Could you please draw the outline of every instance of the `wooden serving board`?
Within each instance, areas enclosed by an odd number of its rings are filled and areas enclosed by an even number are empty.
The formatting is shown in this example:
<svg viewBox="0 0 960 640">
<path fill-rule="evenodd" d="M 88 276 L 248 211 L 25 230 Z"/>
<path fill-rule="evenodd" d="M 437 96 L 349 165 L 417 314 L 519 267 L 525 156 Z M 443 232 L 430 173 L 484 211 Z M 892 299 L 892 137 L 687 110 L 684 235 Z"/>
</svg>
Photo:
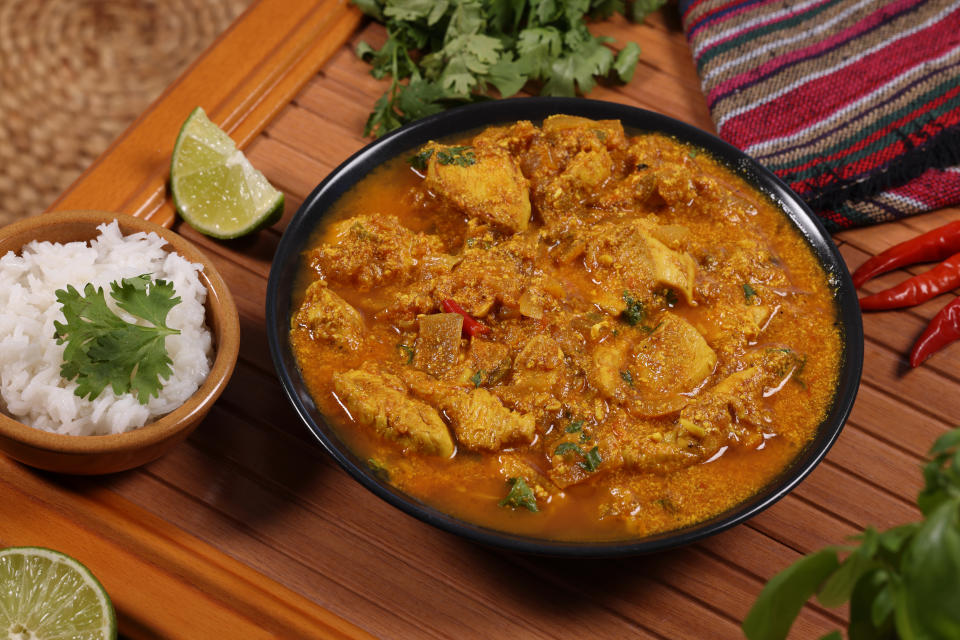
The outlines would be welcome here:
<svg viewBox="0 0 960 640">
<path fill-rule="evenodd" d="M 393 509 L 356 484 L 329 459 L 287 404 L 269 358 L 265 333 L 264 298 L 271 258 L 287 221 L 310 191 L 338 164 L 367 142 L 361 134 L 367 114 L 384 87 L 352 53 L 357 40 L 382 41 L 385 33 L 344 2 L 328 0 L 262 0 L 254 4 L 53 206 L 59 209 L 108 209 L 144 216 L 172 227 L 208 252 L 230 286 L 239 307 L 243 336 L 239 363 L 228 388 L 203 424 L 186 442 L 152 465 L 108 477 L 78 479 L 37 472 L 0 458 L 0 544 L 48 545 L 78 557 L 99 576 L 116 602 L 122 633 L 130 637 L 242 638 L 355 637 L 557 638 L 572 636 L 615 638 L 740 638 L 740 624 L 766 580 L 802 554 L 843 540 L 868 525 L 885 528 L 918 518 L 913 501 L 921 482 L 919 468 L 929 444 L 960 415 L 960 345 L 953 345 L 915 371 L 906 367 L 905 353 L 944 298 L 907 311 L 867 315 L 864 381 L 850 421 L 824 462 L 793 493 L 745 524 L 680 550 L 615 561 L 575 561 L 516 555 L 483 548 L 428 526 Z M 199 104 L 243 146 L 252 162 L 288 195 L 284 219 L 273 228 L 234 242 L 213 242 L 176 221 L 164 187 L 169 159 L 180 123 Z M 622 42 L 635 39 L 644 49 L 634 80 L 626 87 L 599 87 L 590 96 L 640 106 L 713 130 L 675 9 L 667 9 L 636 26 L 617 19 L 596 28 Z M 954 208 L 894 224 L 839 234 L 836 239 L 851 268 L 895 242 L 960 215 Z M 807 605 L 794 629 L 795 638 L 815 638 L 843 624 L 845 613 Z M 900 272 L 878 279 L 870 288 L 888 285 L 905 276 Z"/>
</svg>

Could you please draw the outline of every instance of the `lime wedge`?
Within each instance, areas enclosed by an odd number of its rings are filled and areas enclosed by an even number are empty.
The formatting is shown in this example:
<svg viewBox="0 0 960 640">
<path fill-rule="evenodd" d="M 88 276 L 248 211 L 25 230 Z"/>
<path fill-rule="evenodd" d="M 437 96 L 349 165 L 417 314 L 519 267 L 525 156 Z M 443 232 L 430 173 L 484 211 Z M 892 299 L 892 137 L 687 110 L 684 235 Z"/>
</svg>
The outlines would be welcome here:
<svg viewBox="0 0 960 640">
<path fill-rule="evenodd" d="M 0 636 L 18 640 L 48 640 L 64 638 L 79 640 L 116 639 L 117 633 L 115 613 L 109 597 L 102 586 L 89 570 L 76 560 L 60 552 L 36 547 L 12 547 L 0 550 Z"/>
<path fill-rule="evenodd" d="M 283 213 L 284 194 L 274 188 L 260 172 L 254 168 L 228 135 L 208 118 L 202 108 L 197 107 L 188 117 L 182 126 L 175 145 L 171 161 L 170 182 L 174 205 L 182 218 L 199 232 L 217 238 L 235 238 L 252 232 L 276 222 Z"/>
</svg>

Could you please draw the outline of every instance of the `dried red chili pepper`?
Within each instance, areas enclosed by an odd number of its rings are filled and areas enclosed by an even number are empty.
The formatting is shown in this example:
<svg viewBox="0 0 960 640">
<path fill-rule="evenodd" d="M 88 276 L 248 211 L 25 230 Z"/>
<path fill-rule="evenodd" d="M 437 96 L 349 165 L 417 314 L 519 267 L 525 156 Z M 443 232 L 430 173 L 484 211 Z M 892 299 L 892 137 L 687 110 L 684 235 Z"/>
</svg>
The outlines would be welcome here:
<svg viewBox="0 0 960 640">
<path fill-rule="evenodd" d="M 906 265 L 923 262 L 932 262 L 942 260 L 960 251 L 960 220 L 957 220 L 893 246 L 868 260 L 855 270 L 852 277 L 854 286 L 858 288 L 866 281 L 878 275 Z"/>
<path fill-rule="evenodd" d="M 476 320 L 457 303 L 451 299 L 446 299 L 441 302 L 441 306 L 446 313 L 457 313 L 463 317 L 463 332 L 472 337 L 478 334 L 482 335 L 486 335 L 490 332 L 490 328 Z"/>
<path fill-rule="evenodd" d="M 910 367 L 918 367 L 923 361 L 949 343 L 960 338 L 960 298 L 956 298 L 949 303 L 933 318 L 924 332 L 915 343 L 910 355 Z"/>
<path fill-rule="evenodd" d="M 862 310 L 875 310 L 900 308 L 920 304 L 940 294 L 960 286 L 960 253 L 956 253 L 929 271 L 912 277 L 898 285 L 869 296 L 860 299 L 860 305 Z"/>
</svg>

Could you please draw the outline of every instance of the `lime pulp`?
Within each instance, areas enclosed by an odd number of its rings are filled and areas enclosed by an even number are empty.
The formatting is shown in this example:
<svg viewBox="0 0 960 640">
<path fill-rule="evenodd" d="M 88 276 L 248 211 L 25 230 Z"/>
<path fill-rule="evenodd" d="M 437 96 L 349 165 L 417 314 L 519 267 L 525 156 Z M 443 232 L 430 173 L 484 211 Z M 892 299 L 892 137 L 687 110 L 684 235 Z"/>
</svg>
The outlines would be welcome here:
<svg viewBox="0 0 960 640">
<path fill-rule="evenodd" d="M 180 216 L 199 232 L 217 238 L 234 238 L 248 234 L 276 222 L 283 213 L 284 194 L 273 187 L 260 171 L 255 169 L 229 136 L 208 118 L 202 108 L 197 107 L 183 123 L 175 145 L 171 161 L 170 184 L 174 204 Z"/>
</svg>

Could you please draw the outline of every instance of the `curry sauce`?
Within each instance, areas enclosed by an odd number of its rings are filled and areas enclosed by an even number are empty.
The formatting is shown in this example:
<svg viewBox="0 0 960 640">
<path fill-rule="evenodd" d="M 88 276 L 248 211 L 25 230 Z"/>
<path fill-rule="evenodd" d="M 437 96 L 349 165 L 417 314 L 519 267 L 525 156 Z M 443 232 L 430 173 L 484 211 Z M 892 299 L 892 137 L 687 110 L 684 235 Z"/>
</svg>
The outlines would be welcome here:
<svg viewBox="0 0 960 640">
<path fill-rule="evenodd" d="M 702 151 L 659 134 L 627 135 L 619 122 L 554 115 L 538 127 L 528 121 L 490 129 L 451 144 L 433 142 L 376 170 L 340 199 L 310 243 L 291 324 L 291 341 L 303 376 L 317 404 L 346 444 L 383 478 L 414 497 L 461 518 L 497 529 L 560 540 L 604 540 L 650 535 L 698 522 L 741 503 L 775 477 L 809 443 L 835 396 L 841 349 L 833 292 L 812 251 L 784 214 L 765 196 Z"/>
</svg>

